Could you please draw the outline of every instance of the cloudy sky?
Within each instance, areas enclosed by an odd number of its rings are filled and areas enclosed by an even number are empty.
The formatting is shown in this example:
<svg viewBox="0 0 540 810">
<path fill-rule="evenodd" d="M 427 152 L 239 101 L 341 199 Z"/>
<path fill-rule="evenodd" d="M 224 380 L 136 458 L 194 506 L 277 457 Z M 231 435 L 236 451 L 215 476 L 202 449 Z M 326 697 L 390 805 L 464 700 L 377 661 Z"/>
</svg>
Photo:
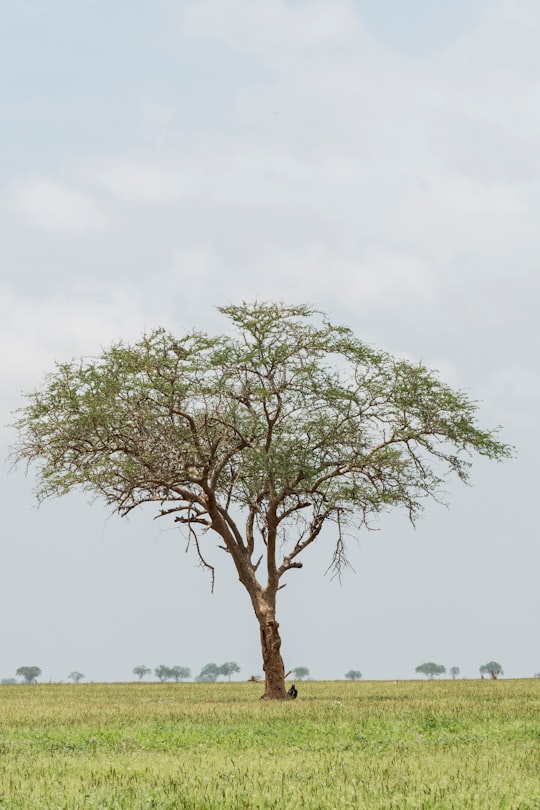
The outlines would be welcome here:
<svg viewBox="0 0 540 810">
<path fill-rule="evenodd" d="M 381 519 L 379 532 L 361 533 L 350 549 L 353 568 L 341 585 L 324 577 L 331 553 L 331 537 L 306 556 L 303 572 L 292 572 L 279 609 L 286 667 L 309 666 L 313 678 L 338 678 L 353 667 L 369 678 L 409 678 L 424 660 L 460 667 L 463 676 L 478 677 L 478 665 L 495 658 L 511 678 L 540 672 L 538 501 L 539 419 L 538 318 L 540 241 L 540 5 L 534 0 L 194 0 L 3 0 L 0 34 L 0 292 L 2 456 L 14 440 L 10 415 L 57 361 L 95 353 L 115 339 L 137 339 L 145 329 L 161 325 L 180 333 L 195 326 L 213 332 L 227 328 L 215 305 L 258 298 L 312 303 L 370 343 L 440 370 L 444 379 L 479 400 L 482 424 L 503 426 L 502 438 L 518 448 L 515 461 L 475 464 L 472 487 L 451 484 L 448 509 L 430 504 L 415 532 L 400 513 Z M 77 493 L 35 508 L 32 478 L 5 465 L 1 491 L 0 678 L 13 677 L 19 665 L 40 665 L 45 680 L 62 680 L 75 669 L 91 680 L 127 680 L 137 664 L 189 666 L 195 674 L 208 662 L 238 661 L 242 677 L 261 673 L 257 627 L 247 598 L 223 558 L 214 593 L 176 530 L 144 511 L 124 521 Z"/>
</svg>

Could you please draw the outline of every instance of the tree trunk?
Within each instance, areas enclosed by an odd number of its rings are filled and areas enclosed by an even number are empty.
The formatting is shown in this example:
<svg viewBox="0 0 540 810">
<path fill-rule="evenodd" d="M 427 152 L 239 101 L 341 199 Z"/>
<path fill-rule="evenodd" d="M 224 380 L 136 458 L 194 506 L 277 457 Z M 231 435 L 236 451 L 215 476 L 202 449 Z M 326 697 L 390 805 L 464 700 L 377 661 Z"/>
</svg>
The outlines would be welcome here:
<svg viewBox="0 0 540 810">
<path fill-rule="evenodd" d="M 275 618 L 275 615 L 259 618 L 263 666 L 265 674 L 265 691 L 261 698 L 267 699 L 284 700 L 289 698 L 285 688 L 285 670 L 280 650 L 281 640 L 279 633 L 279 625 Z"/>
<path fill-rule="evenodd" d="M 241 581 L 248 593 L 259 624 L 263 665 L 263 669 L 265 673 L 265 691 L 261 698 L 275 700 L 286 700 L 290 698 L 285 687 L 285 670 L 280 650 L 281 646 L 281 638 L 279 632 L 279 624 L 276 619 L 276 596 L 278 588 L 278 577 L 264 588 L 258 583 L 253 566 L 247 563 L 242 557 L 238 556 L 234 561 Z"/>
</svg>

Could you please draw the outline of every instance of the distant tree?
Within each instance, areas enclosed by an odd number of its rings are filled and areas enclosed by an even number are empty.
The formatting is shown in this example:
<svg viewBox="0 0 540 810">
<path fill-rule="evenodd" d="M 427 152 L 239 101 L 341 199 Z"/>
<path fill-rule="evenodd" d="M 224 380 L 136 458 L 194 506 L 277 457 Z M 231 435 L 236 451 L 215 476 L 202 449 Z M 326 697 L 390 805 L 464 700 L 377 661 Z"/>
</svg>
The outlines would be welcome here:
<svg viewBox="0 0 540 810">
<path fill-rule="evenodd" d="M 191 674 L 191 670 L 189 668 L 180 666 L 171 667 L 169 671 L 170 675 L 176 682 L 189 678 Z"/>
<path fill-rule="evenodd" d="M 38 677 L 42 674 L 42 670 L 36 666 L 25 666 L 19 667 L 16 671 L 16 675 L 22 677 L 26 683 L 35 683 Z"/>
<path fill-rule="evenodd" d="M 445 673 L 446 669 L 443 665 L 437 664 L 433 662 L 427 662 L 416 667 L 415 671 L 418 673 L 425 674 L 428 679 L 432 679 L 436 677 Z"/>
<path fill-rule="evenodd" d="M 155 676 L 162 682 L 169 680 L 172 677 L 171 668 L 164 665 L 161 665 L 154 670 Z"/>
<path fill-rule="evenodd" d="M 3 685 L 10 685 L 17 684 L 17 680 L 14 678 L 2 678 L 0 682 Z"/>
<path fill-rule="evenodd" d="M 151 669 L 142 664 L 137 666 L 132 669 L 133 674 L 138 676 L 139 680 L 141 680 L 147 675 L 151 673 Z"/>
<path fill-rule="evenodd" d="M 229 682 L 231 678 L 231 674 L 240 672 L 240 668 L 236 662 L 226 662 L 219 667 L 219 674 L 228 677 Z"/>
<path fill-rule="evenodd" d="M 540 678 L 540 672 L 536 673 L 535 672 L 534 678 Z"/>
<path fill-rule="evenodd" d="M 72 680 L 74 683 L 78 683 L 87 676 L 83 675 L 85 674 L 76 671 L 72 671 L 68 676 L 68 678 Z"/>
<path fill-rule="evenodd" d="M 303 680 L 309 676 L 310 672 L 309 668 L 303 666 L 293 668 L 292 672 L 294 675 L 295 679 L 300 681 Z"/>
<path fill-rule="evenodd" d="M 226 334 L 216 337 L 197 331 L 177 337 L 157 328 L 135 344 L 117 343 L 98 357 L 57 364 L 40 389 L 26 395 L 26 405 L 17 412 L 18 442 L 12 453 L 13 462 L 37 463 L 37 497 L 41 500 L 79 489 L 101 498 L 122 516 L 143 504 L 153 503 L 158 515 L 174 519 L 186 532 L 203 566 L 213 574 L 213 537 L 248 594 L 258 622 L 267 699 L 287 699 L 277 608 L 278 592 L 303 566 L 302 560 L 313 544 L 329 541 L 323 527 L 334 527 L 330 566 L 338 575 L 347 564 L 347 538 L 391 508 L 403 508 L 412 522 L 421 514 L 426 497 L 438 499 L 450 473 L 467 482 L 471 455 L 475 451 L 486 458 L 503 459 L 513 450 L 497 440 L 497 431 L 481 429 L 476 422 L 477 405 L 463 392 L 449 387 L 424 366 L 376 350 L 311 307 L 268 302 L 218 308 L 230 320 Z M 232 619 L 227 630 L 237 632 Z"/>
<path fill-rule="evenodd" d="M 347 679 L 354 680 L 358 680 L 362 678 L 362 674 L 360 671 L 356 670 L 350 670 L 343 676 Z"/>
<path fill-rule="evenodd" d="M 456 679 L 456 678 L 460 673 L 460 668 L 456 666 L 452 666 L 449 671 L 452 678 L 452 679 Z"/>
<path fill-rule="evenodd" d="M 214 663 L 209 663 L 204 666 L 199 674 L 196 678 L 197 681 L 202 682 L 215 682 L 220 674 L 220 668 Z"/>
<path fill-rule="evenodd" d="M 497 679 L 500 675 L 504 674 L 501 665 L 497 662 L 491 661 L 479 667 L 480 675 L 489 675 L 491 679 Z"/>
</svg>

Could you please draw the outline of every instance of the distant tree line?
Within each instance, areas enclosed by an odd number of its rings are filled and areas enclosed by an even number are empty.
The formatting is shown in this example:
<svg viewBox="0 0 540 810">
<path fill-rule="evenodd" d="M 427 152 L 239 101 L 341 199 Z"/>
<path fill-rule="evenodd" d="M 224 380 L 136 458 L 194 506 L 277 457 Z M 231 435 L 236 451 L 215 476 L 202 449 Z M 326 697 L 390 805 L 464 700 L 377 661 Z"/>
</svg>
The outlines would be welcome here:
<svg viewBox="0 0 540 810">
<path fill-rule="evenodd" d="M 446 674 L 446 666 L 432 662 L 426 662 L 416 667 L 415 672 L 426 675 L 427 679 L 433 679 L 441 675 Z M 497 661 L 491 661 L 480 666 L 479 669 L 482 679 L 487 675 L 492 679 L 496 679 L 504 673 L 502 667 Z M 453 666 L 448 670 L 453 680 L 460 674 L 460 668 L 456 666 Z"/>
<path fill-rule="evenodd" d="M 42 672 L 41 668 L 36 666 L 22 666 L 17 669 L 15 675 L 22 678 L 24 683 L 32 684 L 36 683 Z M 75 683 L 78 683 L 86 677 L 83 673 L 76 671 L 72 671 L 67 677 Z M 1 684 L 16 684 L 17 680 L 14 678 L 5 678 L 1 680 Z"/>
<path fill-rule="evenodd" d="M 161 665 L 154 670 L 155 676 L 162 682 L 169 680 L 173 680 L 177 682 L 187 679 L 191 676 L 191 671 L 189 667 L 178 666 L 168 667 L 164 665 Z"/>
<path fill-rule="evenodd" d="M 218 666 L 215 662 L 206 664 L 195 678 L 196 682 L 215 682 L 221 676 L 231 679 L 231 675 L 240 672 L 240 668 L 236 662 L 230 661 Z M 191 677 L 191 669 L 183 666 L 171 666 L 160 665 L 153 670 L 155 677 L 161 682 L 173 680 L 177 682 L 185 680 Z M 445 665 L 432 662 L 426 662 L 415 667 L 415 672 L 424 675 L 431 680 L 447 673 Z M 16 671 L 16 675 L 29 684 L 36 683 L 43 671 L 37 666 L 21 666 Z M 502 665 L 494 660 L 480 666 L 479 671 L 482 678 L 498 679 L 503 673 Z M 304 666 L 295 667 L 289 674 L 293 674 L 295 680 L 301 681 L 309 677 L 310 669 Z M 151 669 L 144 665 L 139 665 L 133 668 L 132 672 L 141 680 L 152 673 Z M 343 676 L 347 679 L 355 681 L 363 677 L 359 670 L 351 669 Z M 67 677 L 74 683 L 78 683 L 86 677 L 82 672 L 72 671 Z M 460 674 L 460 667 L 452 666 L 447 670 L 452 679 L 456 679 Z M 1 685 L 18 684 L 16 678 L 1 678 Z M 250 680 L 256 681 L 261 680 L 258 676 L 252 676 Z M 533 677 L 540 678 L 540 672 L 536 672 Z"/>
<path fill-rule="evenodd" d="M 240 672 L 240 668 L 236 662 L 230 661 L 219 666 L 214 663 L 209 663 L 204 666 L 201 671 L 194 679 L 199 682 L 215 682 L 219 676 L 227 677 L 230 682 L 232 674 Z M 191 678 L 191 669 L 183 666 L 175 666 L 171 667 L 164 665 L 160 665 L 153 671 L 156 678 L 162 682 L 173 680 L 177 682 Z M 144 665 L 138 665 L 131 671 L 141 680 L 151 674 L 152 670 L 148 667 Z"/>
</svg>

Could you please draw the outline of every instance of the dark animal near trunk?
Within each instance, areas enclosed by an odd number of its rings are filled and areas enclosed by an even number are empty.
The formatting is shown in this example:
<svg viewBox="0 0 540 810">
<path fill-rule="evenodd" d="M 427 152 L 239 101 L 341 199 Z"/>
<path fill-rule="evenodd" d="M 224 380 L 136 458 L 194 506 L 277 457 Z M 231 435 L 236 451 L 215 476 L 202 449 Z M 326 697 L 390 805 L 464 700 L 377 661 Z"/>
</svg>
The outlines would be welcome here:
<svg viewBox="0 0 540 810">
<path fill-rule="evenodd" d="M 287 693 L 291 698 L 292 699 L 296 699 L 298 694 L 298 692 L 294 683 L 290 688 Z"/>
</svg>

